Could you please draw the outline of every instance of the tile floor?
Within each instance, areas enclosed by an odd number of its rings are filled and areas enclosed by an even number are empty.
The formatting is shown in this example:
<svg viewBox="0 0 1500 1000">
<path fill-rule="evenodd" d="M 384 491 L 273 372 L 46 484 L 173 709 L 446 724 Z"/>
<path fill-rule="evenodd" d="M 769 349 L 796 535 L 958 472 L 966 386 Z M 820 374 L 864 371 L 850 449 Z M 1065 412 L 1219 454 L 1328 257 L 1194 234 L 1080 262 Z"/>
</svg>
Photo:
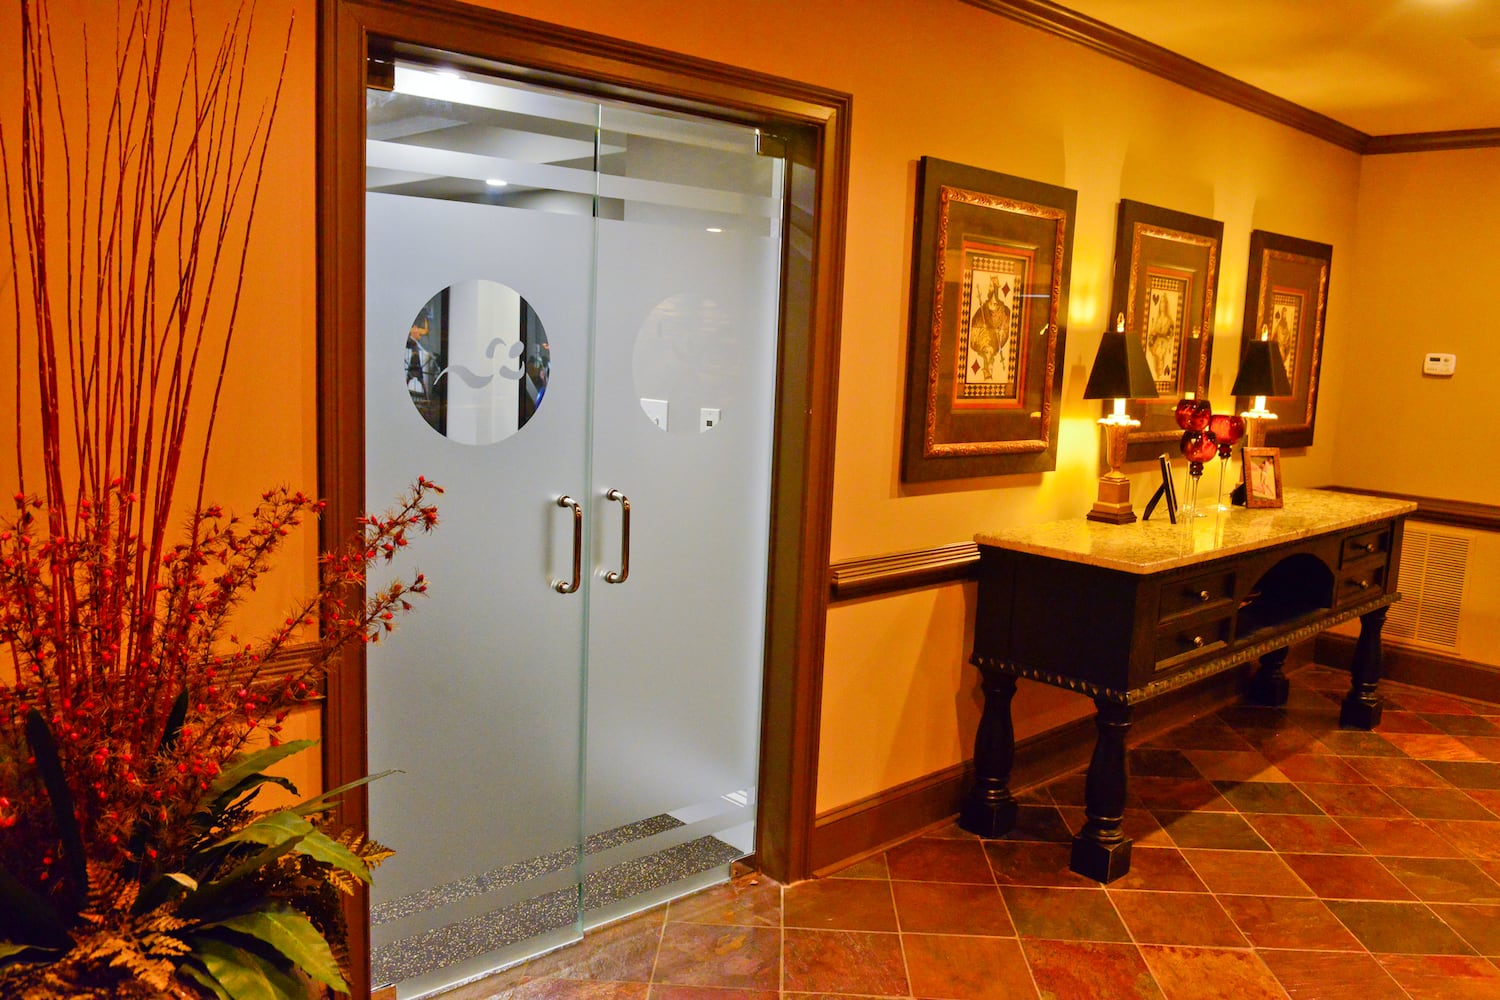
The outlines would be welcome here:
<svg viewBox="0 0 1500 1000">
<path fill-rule="evenodd" d="M 828 878 L 783 887 L 751 875 L 596 932 L 584 942 L 449 994 L 447 1000 L 570 998 L 609 1000 L 759 1000 L 852 997 L 1242 1000 L 1291 997 L 1295 1000 L 1467 1000 L 1500 994 L 1500 707 L 1384 683 L 1385 716 L 1376 733 L 1339 730 L 1337 702 L 1348 686 L 1347 674 L 1315 666 L 1296 673 L 1287 708 L 1230 707 L 1132 748 L 1127 830 L 1136 839 L 1131 873 L 1105 888 L 1067 869 L 1069 831 L 1082 823 L 1082 774 L 1069 776 L 1026 795 L 1018 828 L 1005 840 L 982 841 L 952 826 L 902 843 Z"/>
</svg>

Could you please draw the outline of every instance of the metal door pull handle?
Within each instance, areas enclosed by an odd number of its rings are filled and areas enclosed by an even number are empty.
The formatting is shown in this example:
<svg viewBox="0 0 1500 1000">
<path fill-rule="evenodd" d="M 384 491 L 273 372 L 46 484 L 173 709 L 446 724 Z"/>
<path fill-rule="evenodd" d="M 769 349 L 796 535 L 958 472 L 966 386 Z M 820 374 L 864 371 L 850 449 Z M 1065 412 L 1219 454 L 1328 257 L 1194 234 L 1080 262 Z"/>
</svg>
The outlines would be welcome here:
<svg viewBox="0 0 1500 1000">
<path fill-rule="evenodd" d="M 609 571 L 604 574 L 606 583 L 617 584 L 625 582 L 629 575 L 630 531 L 630 502 L 627 496 L 617 489 L 610 489 L 605 494 L 606 499 L 619 502 L 621 506 L 622 523 L 621 567 L 618 572 Z"/>
<path fill-rule="evenodd" d="M 557 506 L 564 508 L 571 507 L 573 512 L 572 581 L 554 581 L 553 588 L 561 594 L 571 594 L 577 592 L 581 583 L 583 512 L 580 504 L 567 495 L 563 495 L 556 500 Z"/>
</svg>

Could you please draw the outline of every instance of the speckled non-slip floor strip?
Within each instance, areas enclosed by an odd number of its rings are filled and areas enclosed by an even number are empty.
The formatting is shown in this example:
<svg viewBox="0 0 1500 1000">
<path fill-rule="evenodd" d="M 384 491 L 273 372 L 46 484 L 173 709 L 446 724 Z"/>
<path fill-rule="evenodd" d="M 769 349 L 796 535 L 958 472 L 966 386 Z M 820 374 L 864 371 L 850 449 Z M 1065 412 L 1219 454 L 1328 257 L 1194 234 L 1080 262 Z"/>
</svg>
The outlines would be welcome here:
<svg viewBox="0 0 1500 1000">
<path fill-rule="evenodd" d="M 372 949 L 372 983 L 393 983 L 424 975 L 471 957 L 495 951 L 573 923 L 576 915 L 577 891 L 565 888 L 400 939 Z M 732 862 L 743 853 L 714 837 L 704 837 L 588 874 L 583 887 L 584 907 L 588 912 Z M 385 923 L 418 912 L 429 910 L 565 869 L 576 861 L 576 851 L 561 851 L 408 895 L 372 908 L 372 924 Z M 590 836 L 585 843 L 585 853 L 593 854 L 684 825 L 666 814 Z"/>
</svg>

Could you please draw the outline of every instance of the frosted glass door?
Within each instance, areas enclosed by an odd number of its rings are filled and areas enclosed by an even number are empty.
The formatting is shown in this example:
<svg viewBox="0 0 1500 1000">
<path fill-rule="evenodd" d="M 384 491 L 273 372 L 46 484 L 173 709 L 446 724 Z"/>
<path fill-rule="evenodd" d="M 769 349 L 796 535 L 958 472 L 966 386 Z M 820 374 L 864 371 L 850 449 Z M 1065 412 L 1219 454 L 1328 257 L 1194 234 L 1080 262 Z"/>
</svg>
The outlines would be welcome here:
<svg viewBox="0 0 1500 1000">
<path fill-rule="evenodd" d="M 759 738 L 778 296 L 781 162 L 757 155 L 754 130 L 606 107 L 601 118 L 604 143 L 625 148 L 627 156 L 604 162 L 599 194 L 615 215 L 598 221 L 592 499 L 598 565 L 589 600 L 585 829 L 591 836 L 644 823 L 651 834 L 588 857 L 587 907 L 608 908 L 633 864 L 689 873 L 752 851 Z M 629 576 L 613 584 L 607 574 L 624 566 L 623 499 L 630 503 Z"/>
<path fill-rule="evenodd" d="M 379 504 L 420 473 L 444 486 L 438 530 L 414 543 L 404 563 L 427 574 L 431 590 L 388 641 L 369 647 L 368 719 L 370 769 L 401 769 L 370 787 L 371 830 L 398 853 L 379 870 L 372 895 L 372 983 L 398 982 L 413 996 L 578 935 L 577 882 L 584 593 L 558 593 L 556 582 L 572 583 L 573 512 L 557 502 L 566 494 L 584 502 L 593 226 L 592 218 L 430 198 L 367 194 L 366 496 Z"/>
</svg>

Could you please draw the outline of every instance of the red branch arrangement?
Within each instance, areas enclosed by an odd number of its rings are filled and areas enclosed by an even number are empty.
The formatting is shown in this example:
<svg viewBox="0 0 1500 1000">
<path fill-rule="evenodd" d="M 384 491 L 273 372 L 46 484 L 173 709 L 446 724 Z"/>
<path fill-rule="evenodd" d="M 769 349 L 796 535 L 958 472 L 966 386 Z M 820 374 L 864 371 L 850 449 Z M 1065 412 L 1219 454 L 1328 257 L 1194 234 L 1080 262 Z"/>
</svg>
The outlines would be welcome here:
<svg viewBox="0 0 1500 1000">
<path fill-rule="evenodd" d="M 421 575 L 366 593 L 366 571 L 436 524 L 435 485 L 420 478 L 390 512 L 362 517 L 347 548 L 321 557 L 321 587 L 268 635 L 247 643 L 231 632 L 231 619 L 293 530 L 323 509 L 318 500 L 284 488 L 268 490 L 243 520 L 203 501 L 202 486 L 242 296 L 247 251 L 291 36 L 289 27 L 279 73 L 255 72 L 251 52 L 253 10 L 241 5 L 215 43 L 203 45 L 191 1 L 125 0 L 106 19 L 116 63 L 110 87 L 93 89 L 89 38 L 57 37 L 44 0 L 18 0 L 22 86 L 19 131 L 0 129 L 0 157 L 14 266 L 15 514 L 0 518 L 0 892 L 8 905 L 44 901 L 61 920 L 53 937 L 31 936 L 18 911 L 0 918 L 0 987 L 19 959 L 79 953 L 82 917 L 96 930 L 113 911 L 120 927 L 83 957 L 93 967 L 124 968 L 178 996 L 186 950 L 257 932 L 222 916 L 223 892 L 215 920 L 177 885 L 199 889 L 230 866 L 231 842 L 270 843 L 234 797 L 274 777 L 223 785 L 265 733 L 274 745 L 286 712 L 315 694 L 322 674 L 348 644 L 377 640 L 427 587 Z M 207 994 L 234 995 L 215 945 L 187 971 Z M 310 644 L 293 672 L 267 666 L 289 646 Z M 367 856 L 357 843 L 334 864 L 361 877 Z M 79 75 L 58 58 L 82 49 L 82 96 L 66 91 Z M 61 996 L 79 985 L 78 975 L 46 980 Z M 252 93 L 269 78 L 276 84 L 256 107 Z M 137 995 L 107 981 L 102 995 Z M 336 967 L 320 978 L 339 987 Z"/>
</svg>

